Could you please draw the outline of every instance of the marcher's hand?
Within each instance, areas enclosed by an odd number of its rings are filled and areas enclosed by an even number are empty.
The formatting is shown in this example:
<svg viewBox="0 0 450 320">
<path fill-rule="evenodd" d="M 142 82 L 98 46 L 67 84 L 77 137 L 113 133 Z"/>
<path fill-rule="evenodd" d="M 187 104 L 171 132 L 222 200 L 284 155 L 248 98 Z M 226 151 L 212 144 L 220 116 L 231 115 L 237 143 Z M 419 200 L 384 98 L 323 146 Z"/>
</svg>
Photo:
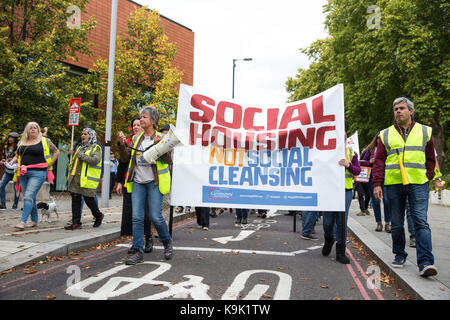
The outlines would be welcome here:
<svg viewBox="0 0 450 320">
<path fill-rule="evenodd" d="M 375 158 L 371 158 L 369 161 L 369 163 L 373 164 L 375 162 Z"/>
<path fill-rule="evenodd" d="M 155 135 L 154 140 L 153 140 L 155 144 L 159 142 L 162 138 L 160 135 Z"/>
<path fill-rule="evenodd" d="M 120 131 L 117 136 L 117 140 L 119 143 L 119 144 L 123 146 L 123 144 L 124 146 L 126 142 L 126 138 L 122 131 Z"/>
<path fill-rule="evenodd" d="M 443 190 L 443 185 L 442 181 L 436 179 L 435 182 L 435 187 L 440 190 Z"/>
<path fill-rule="evenodd" d="M 381 201 L 383 197 L 383 194 L 381 186 L 378 186 L 374 187 L 374 196 L 376 200 Z"/>
<path fill-rule="evenodd" d="M 338 161 L 339 165 L 344 166 L 346 168 L 348 168 L 350 166 L 350 162 L 349 161 L 345 159 L 342 159 Z"/>
<path fill-rule="evenodd" d="M 68 151 L 68 155 L 71 156 L 72 156 L 74 152 L 73 148 L 72 148 Z"/>
<path fill-rule="evenodd" d="M 122 185 L 121 183 L 117 183 L 116 188 L 116 192 L 120 197 L 122 194 Z"/>
</svg>

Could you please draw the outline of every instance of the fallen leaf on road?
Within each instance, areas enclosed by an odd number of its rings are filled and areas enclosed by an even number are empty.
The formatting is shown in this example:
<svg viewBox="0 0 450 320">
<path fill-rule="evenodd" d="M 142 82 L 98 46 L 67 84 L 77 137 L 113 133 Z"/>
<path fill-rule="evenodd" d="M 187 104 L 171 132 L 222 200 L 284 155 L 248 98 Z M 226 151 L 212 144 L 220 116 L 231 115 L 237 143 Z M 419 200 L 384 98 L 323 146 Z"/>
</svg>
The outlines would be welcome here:
<svg viewBox="0 0 450 320">
<path fill-rule="evenodd" d="M 26 245 L 20 245 L 18 246 L 16 247 L 18 248 L 22 248 Z"/>
<path fill-rule="evenodd" d="M 273 297 L 267 294 L 263 294 L 262 297 L 265 298 L 271 298 Z"/>
<path fill-rule="evenodd" d="M 337 297 L 333 297 L 332 301 L 333 300 L 341 300 L 341 298 Z"/>
<path fill-rule="evenodd" d="M 47 300 L 51 300 L 56 298 L 56 296 L 52 294 L 49 295 L 44 298 Z"/>
<path fill-rule="evenodd" d="M 309 278 L 300 278 L 300 280 L 309 280 Z"/>
<path fill-rule="evenodd" d="M 324 288 L 328 288 L 328 285 L 322 285 L 319 287 Z"/>
<path fill-rule="evenodd" d="M 24 269 L 24 272 L 27 274 L 33 274 L 37 272 L 37 270 L 33 269 Z"/>
</svg>

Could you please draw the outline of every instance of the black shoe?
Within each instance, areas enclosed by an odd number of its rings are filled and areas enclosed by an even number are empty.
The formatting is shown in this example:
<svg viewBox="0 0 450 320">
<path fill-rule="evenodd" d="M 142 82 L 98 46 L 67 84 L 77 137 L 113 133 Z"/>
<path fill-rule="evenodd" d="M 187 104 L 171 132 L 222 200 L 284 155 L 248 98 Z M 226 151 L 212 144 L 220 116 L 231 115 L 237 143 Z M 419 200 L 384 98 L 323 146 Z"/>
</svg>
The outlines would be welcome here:
<svg viewBox="0 0 450 320">
<path fill-rule="evenodd" d="M 240 225 L 241 223 L 241 219 L 236 219 L 235 224 L 236 227 Z"/>
<path fill-rule="evenodd" d="M 320 239 L 313 236 L 311 235 L 313 234 L 305 235 L 302 234 L 300 237 L 303 239 L 308 240 L 313 240 L 315 241 Z"/>
<path fill-rule="evenodd" d="M 396 256 L 394 259 L 394 260 L 391 264 L 392 267 L 397 268 L 403 268 L 404 264 L 405 264 L 406 258 L 400 256 Z"/>
<path fill-rule="evenodd" d="M 101 216 L 95 220 L 95 223 L 94 221 L 93 227 L 95 228 L 99 227 L 102 223 L 103 217 L 104 219 L 104 214 L 101 213 Z"/>
<path fill-rule="evenodd" d="M 242 224 L 244 224 L 244 225 L 248 223 L 247 220 L 247 218 L 243 218 L 242 220 Z"/>
<path fill-rule="evenodd" d="M 345 248 L 346 248 L 345 244 L 342 244 L 336 243 L 336 261 L 337 261 L 344 264 L 350 264 L 350 260 L 345 254 Z"/>
<path fill-rule="evenodd" d="M 172 239 L 168 239 L 170 240 L 162 241 L 162 242 L 164 246 L 164 256 L 166 260 L 168 260 L 172 259 L 173 255 L 173 252 Z"/>
<path fill-rule="evenodd" d="M 82 228 L 81 224 L 72 224 L 64 226 L 64 229 L 67 230 L 71 230 L 80 229 Z"/>
<path fill-rule="evenodd" d="M 128 258 L 125 262 L 126 265 L 135 265 L 144 261 L 143 257 L 143 253 L 141 253 L 138 249 L 133 255 Z"/>
<path fill-rule="evenodd" d="M 0 205 L 0 210 L 6 210 L 7 209 L 5 205 Z"/>
<path fill-rule="evenodd" d="M 12 207 L 13 210 L 17 210 L 17 204 L 14 204 Z"/>
<path fill-rule="evenodd" d="M 145 236 L 145 244 L 144 253 L 151 253 L 153 249 L 153 239 L 151 235 L 149 236 Z"/>
<path fill-rule="evenodd" d="M 322 249 L 322 255 L 324 256 L 328 256 L 330 253 L 335 242 L 333 237 L 327 238 L 326 236 L 325 238 L 325 243 L 323 248 Z"/>
<path fill-rule="evenodd" d="M 129 254 L 135 254 L 138 250 L 138 249 L 134 247 L 130 247 L 127 252 Z"/>
</svg>

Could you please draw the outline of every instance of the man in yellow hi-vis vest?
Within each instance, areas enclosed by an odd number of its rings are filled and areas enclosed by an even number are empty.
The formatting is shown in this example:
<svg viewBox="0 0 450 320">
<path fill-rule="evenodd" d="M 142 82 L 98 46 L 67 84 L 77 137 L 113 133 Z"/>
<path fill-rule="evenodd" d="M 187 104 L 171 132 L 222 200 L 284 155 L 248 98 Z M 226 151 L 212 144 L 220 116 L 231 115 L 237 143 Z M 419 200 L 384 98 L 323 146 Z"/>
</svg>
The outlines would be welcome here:
<svg viewBox="0 0 450 320">
<path fill-rule="evenodd" d="M 119 148 L 120 158 L 122 162 L 129 162 L 125 185 L 132 198 L 132 224 L 133 242 L 132 247 L 138 250 L 124 262 L 128 265 L 133 265 L 143 262 L 144 244 L 144 228 L 145 204 L 148 203 L 149 213 L 150 219 L 155 228 L 164 247 L 164 256 L 167 260 L 171 259 L 173 254 L 172 241 L 167 225 L 162 215 L 162 207 L 163 195 L 169 192 L 171 182 L 170 178 L 169 165 L 173 163 L 169 152 L 157 159 L 156 164 L 151 164 L 147 163 L 143 156 L 144 152 L 154 144 L 158 143 L 162 139 L 156 130 L 159 120 L 159 112 L 152 106 L 146 106 L 140 113 L 140 124 L 143 132 L 133 137 L 133 141 L 132 148 L 127 149 L 125 141 L 122 137 L 119 142 Z"/>
<path fill-rule="evenodd" d="M 415 228 L 417 260 L 420 275 L 424 277 L 437 275 L 437 270 L 434 265 L 434 257 L 432 253 L 431 231 L 427 222 L 429 183 L 435 175 L 434 170 L 436 162 L 431 128 L 414 121 L 414 104 L 407 98 L 401 97 L 394 100 L 393 109 L 395 120 L 393 125 L 381 131 L 372 173 L 375 199 L 382 200 L 381 184 L 384 177 L 384 182 L 391 209 L 393 252 L 395 256 L 392 266 L 398 268 L 402 268 L 406 260 L 404 222 L 406 201 L 408 200 Z"/>
</svg>

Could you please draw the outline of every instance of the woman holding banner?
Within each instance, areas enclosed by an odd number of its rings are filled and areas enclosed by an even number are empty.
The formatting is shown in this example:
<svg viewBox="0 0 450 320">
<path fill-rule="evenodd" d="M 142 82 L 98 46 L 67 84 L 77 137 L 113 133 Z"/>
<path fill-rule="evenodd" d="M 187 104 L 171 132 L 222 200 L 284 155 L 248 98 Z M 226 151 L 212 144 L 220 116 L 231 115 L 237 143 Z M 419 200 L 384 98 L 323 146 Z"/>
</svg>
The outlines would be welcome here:
<svg viewBox="0 0 450 320">
<path fill-rule="evenodd" d="M 345 152 L 345 158 L 338 161 L 338 163 L 346 168 L 345 173 L 345 212 L 337 212 L 323 211 L 323 224 L 325 243 L 322 252 L 322 256 L 328 256 L 335 241 L 333 234 L 335 223 L 337 227 L 336 231 L 336 260 L 344 264 L 349 264 L 350 262 L 349 258 L 345 255 L 347 228 L 347 220 L 349 208 L 352 200 L 353 184 L 353 176 L 358 176 L 361 170 L 358 159 L 358 154 L 351 149 L 346 147 Z"/>
<path fill-rule="evenodd" d="M 131 194 L 132 202 L 132 222 L 133 242 L 132 247 L 138 250 L 124 262 L 126 265 L 133 265 L 143 262 L 144 242 L 144 227 L 145 205 L 148 204 L 150 218 L 158 233 L 160 241 L 164 244 L 164 256 L 166 260 L 171 259 L 173 254 L 172 240 L 166 223 L 162 215 L 162 207 L 163 195 L 170 191 L 170 177 L 169 166 L 172 162 L 170 152 L 165 153 L 161 157 L 157 159 L 155 164 L 149 164 L 144 157 L 144 153 L 152 146 L 160 141 L 161 137 L 156 130 L 159 120 L 159 112 L 152 106 L 147 106 L 140 113 L 140 122 L 143 132 L 133 137 L 133 146 L 127 149 L 124 138 L 120 143 L 119 149 L 121 161 L 129 161 L 127 176 L 125 182 L 125 186 Z"/>
</svg>

